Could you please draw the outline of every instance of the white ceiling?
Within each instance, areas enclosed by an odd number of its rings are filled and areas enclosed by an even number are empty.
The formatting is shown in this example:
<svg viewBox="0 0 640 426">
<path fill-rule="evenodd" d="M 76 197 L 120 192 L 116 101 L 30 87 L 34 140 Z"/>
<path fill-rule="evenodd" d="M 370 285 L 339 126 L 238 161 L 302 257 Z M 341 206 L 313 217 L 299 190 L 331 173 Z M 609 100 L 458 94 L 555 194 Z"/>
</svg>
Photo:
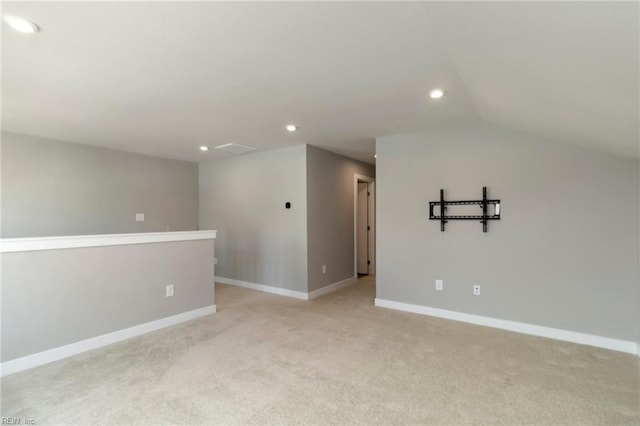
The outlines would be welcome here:
<svg viewBox="0 0 640 426">
<path fill-rule="evenodd" d="M 68 2 L 2 3 L 2 15 L 18 15 L 39 24 L 43 31 L 26 37 L 2 25 L 2 130 L 197 162 L 231 155 L 218 152 L 199 152 L 198 145 L 215 146 L 232 142 L 265 149 L 308 143 L 372 163 L 375 137 L 421 130 L 428 127 L 482 121 L 638 159 L 639 95 L 639 4 L 635 2 L 525 3 L 516 2 L 466 3 L 453 2 L 405 3 L 384 2 L 314 3 Z M 444 87 L 448 96 L 436 102 L 427 97 L 429 88 Z M 297 133 L 288 133 L 283 127 L 291 122 L 299 126 Z"/>
</svg>

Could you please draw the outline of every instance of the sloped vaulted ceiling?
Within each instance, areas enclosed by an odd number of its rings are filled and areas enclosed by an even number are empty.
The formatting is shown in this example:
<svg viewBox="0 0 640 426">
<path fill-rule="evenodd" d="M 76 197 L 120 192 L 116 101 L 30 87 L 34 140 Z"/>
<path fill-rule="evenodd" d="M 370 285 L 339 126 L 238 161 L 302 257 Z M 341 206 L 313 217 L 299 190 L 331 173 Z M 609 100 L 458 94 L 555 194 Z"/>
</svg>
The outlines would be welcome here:
<svg viewBox="0 0 640 426">
<path fill-rule="evenodd" d="M 233 142 L 264 149 L 309 142 L 371 163 L 375 137 L 419 130 L 430 127 L 484 121 L 628 157 L 638 157 L 639 75 L 639 4 L 635 2 L 500 2 L 350 3 L 139 2 L 5 2 L 2 15 L 18 15 L 38 23 L 43 31 L 27 37 L 2 26 L 2 130 L 193 161 L 222 157 L 230 154 L 198 151 L 198 145 L 215 146 Z M 439 102 L 427 98 L 428 89 L 442 86 L 448 93 Z M 287 133 L 283 127 L 292 122 L 300 127 L 296 133 Z"/>
<path fill-rule="evenodd" d="M 551 138 L 609 151 L 620 155 L 637 157 L 639 139 L 639 60 L 640 22 L 638 11 L 640 3 L 590 2 L 581 3 L 563 2 L 489 2 L 460 5 L 432 2 L 428 7 L 436 21 L 440 42 L 465 86 L 477 112 L 483 120 Z"/>
</svg>

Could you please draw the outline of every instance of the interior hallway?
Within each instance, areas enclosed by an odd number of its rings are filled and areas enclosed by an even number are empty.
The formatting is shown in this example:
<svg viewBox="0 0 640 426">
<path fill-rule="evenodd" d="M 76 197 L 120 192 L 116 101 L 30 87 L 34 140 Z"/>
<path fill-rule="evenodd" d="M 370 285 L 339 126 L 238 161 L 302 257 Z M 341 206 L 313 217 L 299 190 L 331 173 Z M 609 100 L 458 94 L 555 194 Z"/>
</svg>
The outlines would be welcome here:
<svg viewBox="0 0 640 426">
<path fill-rule="evenodd" d="M 368 276 L 348 288 L 308 302 L 231 286 L 216 284 L 217 314 L 14 375 L 2 379 L 2 415 L 34 418 L 38 424 L 179 424 L 469 424 L 640 424 L 638 358 L 632 355 L 374 307 L 375 282 Z"/>
</svg>

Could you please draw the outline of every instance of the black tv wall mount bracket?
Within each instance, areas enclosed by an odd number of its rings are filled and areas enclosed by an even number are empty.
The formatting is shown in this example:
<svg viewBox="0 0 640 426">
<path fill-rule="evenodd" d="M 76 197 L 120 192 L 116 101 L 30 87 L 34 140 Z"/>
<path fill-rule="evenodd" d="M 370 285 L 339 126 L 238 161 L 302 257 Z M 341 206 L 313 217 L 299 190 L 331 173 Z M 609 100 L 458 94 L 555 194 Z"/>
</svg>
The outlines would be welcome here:
<svg viewBox="0 0 640 426">
<path fill-rule="evenodd" d="M 441 231 L 444 232 L 446 223 L 451 220 L 479 220 L 483 225 L 483 232 L 487 232 L 487 225 L 489 220 L 500 220 L 500 199 L 487 199 L 487 188 L 483 186 L 483 198 L 479 200 L 447 201 L 444 198 L 444 190 L 440 189 L 440 201 L 435 201 L 429 202 L 429 220 L 440 220 L 441 226 Z M 455 205 L 478 205 L 482 210 L 482 215 L 447 215 L 448 206 L 453 206 Z M 440 207 L 439 215 L 434 214 L 434 207 Z M 493 213 L 489 214 L 489 207 L 492 207 Z"/>
</svg>

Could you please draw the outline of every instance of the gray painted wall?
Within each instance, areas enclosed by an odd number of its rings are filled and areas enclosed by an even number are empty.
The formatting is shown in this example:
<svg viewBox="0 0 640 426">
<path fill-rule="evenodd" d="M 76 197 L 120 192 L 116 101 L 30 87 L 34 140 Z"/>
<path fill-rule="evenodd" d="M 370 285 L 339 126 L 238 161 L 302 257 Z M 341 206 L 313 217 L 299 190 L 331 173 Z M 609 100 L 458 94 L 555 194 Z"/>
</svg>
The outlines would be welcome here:
<svg viewBox="0 0 640 426">
<path fill-rule="evenodd" d="M 378 260 L 377 291 L 378 298 L 534 324 L 630 341 L 638 340 L 639 288 L 638 257 L 639 161 L 611 156 L 490 126 L 484 125 L 383 138 L 377 141 Z M 489 232 L 484 234 L 478 222 L 450 222 L 443 234 L 437 221 L 428 221 L 428 202 L 439 199 L 439 189 L 444 187 L 447 200 L 480 199 L 483 184 L 488 187 L 489 196 L 502 199 L 502 221 L 489 223 Z M 444 279 L 444 292 L 434 291 L 434 279 Z M 481 284 L 481 296 L 472 296 L 473 284 Z"/>
<path fill-rule="evenodd" d="M 354 178 L 356 174 L 375 177 L 375 166 L 364 163 L 308 145 L 307 150 L 307 184 L 308 274 L 309 292 L 354 276 Z M 322 275 L 322 265 L 327 265 L 327 273 Z"/>
<path fill-rule="evenodd" d="M 196 230 L 198 225 L 198 165 L 194 163 L 159 158 L 3 132 L 1 141 L 2 213 L 2 238 L 139 232 Z M 135 213 L 145 213 L 145 222 L 135 222 Z"/>
<path fill-rule="evenodd" d="M 8 253 L 2 254 L 2 357 L 3 362 L 86 339 L 214 304 L 213 269 L 212 260 L 214 253 L 213 240 L 192 241 Z M 165 298 L 165 287 L 168 283 L 175 285 L 175 295 L 171 298 Z"/>
<path fill-rule="evenodd" d="M 307 292 L 307 233 L 306 172 L 306 145 L 263 152 L 258 151 L 223 160 L 216 160 L 200 164 L 200 225 L 202 229 L 217 229 L 216 249 L 218 260 L 216 275 L 228 278 L 304 292 Z M 284 209 L 287 201 L 292 203 L 291 209 Z"/>
</svg>

